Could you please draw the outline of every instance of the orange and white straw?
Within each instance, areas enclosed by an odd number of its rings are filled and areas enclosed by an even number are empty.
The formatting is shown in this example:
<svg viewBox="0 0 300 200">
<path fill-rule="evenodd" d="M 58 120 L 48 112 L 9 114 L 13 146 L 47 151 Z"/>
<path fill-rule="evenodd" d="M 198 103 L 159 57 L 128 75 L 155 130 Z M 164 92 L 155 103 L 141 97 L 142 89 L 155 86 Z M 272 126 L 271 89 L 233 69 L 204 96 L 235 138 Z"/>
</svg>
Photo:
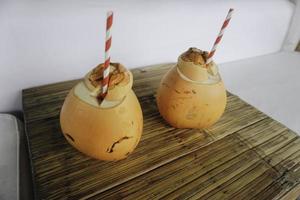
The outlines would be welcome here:
<svg viewBox="0 0 300 200">
<path fill-rule="evenodd" d="M 217 38 L 216 39 L 212 48 L 208 55 L 206 62 L 206 64 L 209 64 L 212 60 L 212 58 L 217 48 L 217 47 L 221 40 L 225 30 L 228 25 L 230 20 L 231 20 L 232 12 L 233 14 L 233 10 L 234 9 L 230 8 L 227 15 L 225 20 L 222 26 Z"/>
<path fill-rule="evenodd" d="M 101 97 L 103 98 L 106 96 L 108 89 L 109 78 L 110 66 L 110 51 L 112 39 L 111 33 L 111 29 L 113 21 L 113 13 L 114 12 L 110 11 L 108 12 L 107 13 L 106 27 L 106 31 L 105 50 L 105 58 L 103 74 L 102 89 Z"/>
</svg>

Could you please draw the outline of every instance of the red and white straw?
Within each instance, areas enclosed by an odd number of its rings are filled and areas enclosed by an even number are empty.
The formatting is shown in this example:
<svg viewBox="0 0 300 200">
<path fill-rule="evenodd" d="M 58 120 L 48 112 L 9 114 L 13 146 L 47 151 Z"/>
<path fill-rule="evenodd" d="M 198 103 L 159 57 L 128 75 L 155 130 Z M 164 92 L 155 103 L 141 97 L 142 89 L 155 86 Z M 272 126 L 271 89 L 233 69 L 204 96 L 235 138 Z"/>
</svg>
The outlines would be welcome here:
<svg viewBox="0 0 300 200">
<path fill-rule="evenodd" d="M 106 27 L 106 31 L 105 50 L 105 58 L 103 74 L 102 89 L 101 97 L 103 98 L 106 96 L 108 89 L 109 78 L 110 66 L 110 51 L 112 39 L 111 33 L 111 29 L 113 21 L 113 13 L 114 12 L 110 11 L 108 12 L 107 13 Z"/>
<path fill-rule="evenodd" d="M 233 11 L 233 10 L 234 9 L 230 8 L 227 15 L 225 20 L 222 26 L 217 38 L 216 39 L 212 48 L 208 55 L 206 62 L 206 64 L 209 64 L 212 60 L 212 58 L 217 48 L 217 47 L 221 40 L 225 30 L 228 25 L 232 15 Z"/>
</svg>

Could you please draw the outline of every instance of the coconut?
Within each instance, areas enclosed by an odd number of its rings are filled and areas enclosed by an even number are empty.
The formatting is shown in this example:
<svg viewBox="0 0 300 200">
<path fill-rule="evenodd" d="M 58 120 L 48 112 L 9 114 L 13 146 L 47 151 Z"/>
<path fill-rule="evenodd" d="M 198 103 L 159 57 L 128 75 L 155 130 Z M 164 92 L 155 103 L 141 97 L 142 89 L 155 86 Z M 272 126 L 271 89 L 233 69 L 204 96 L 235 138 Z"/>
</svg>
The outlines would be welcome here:
<svg viewBox="0 0 300 200">
<path fill-rule="evenodd" d="M 132 86 L 133 80 L 131 72 L 126 69 L 119 63 L 111 63 L 110 81 L 109 82 L 108 92 L 104 100 L 97 98 L 101 91 L 101 87 L 103 64 L 101 64 L 88 73 L 83 80 L 73 87 L 67 96 L 62 107 L 60 115 L 60 122 L 62 131 L 65 137 L 70 144 L 83 153 L 100 160 L 119 160 L 127 157 L 136 147 L 141 137 L 143 126 L 143 119 L 141 107 L 135 94 L 132 90 Z"/>
<path fill-rule="evenodd" d="M 216 64 L 212 62 L 208 65 L 205 64 L 208 53 L 195 48 L 191 48 L 179 56 L 177 64 L 165 74 L 161 81 L 160 85 L 157 92 L 157 103 L 159 111 L 162 117 L 171 125 L 178 128 L 206 128 L 214 124 L 221 116 L 225 110 L 226 102 L 226 90 L 223 82 L 218 72 Z"/>
</svg>

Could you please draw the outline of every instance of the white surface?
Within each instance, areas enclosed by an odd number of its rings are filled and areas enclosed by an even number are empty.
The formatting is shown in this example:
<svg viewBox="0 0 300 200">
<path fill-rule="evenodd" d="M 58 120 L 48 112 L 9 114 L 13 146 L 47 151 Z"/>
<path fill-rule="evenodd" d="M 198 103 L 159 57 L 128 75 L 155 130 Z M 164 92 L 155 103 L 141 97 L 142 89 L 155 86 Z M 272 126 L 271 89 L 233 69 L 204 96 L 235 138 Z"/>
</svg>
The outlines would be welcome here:
<svg viewBox="0 0 300 200">
<path fill-rule="evenodd" d="M 285 125 L 300 134 L 300 53 L 296 52 L 282 52 L 269 55 L 232 62 L 220 65 L 219 69 L 222 77 L 228 90 L 237 95 L 252 105 Z"/>
<path fill-rule="evenodd" d="M 149 1 L 145 0 L 112 1 L 96 0 L 45 0 L 41 1 L 25 0 L 1 0 L 0 5 L 0 36 L 1 40 L 0 51 L 0 111 L 21 110 L 21 89 L 48 83 L 77 78 L 81 77 L 90 69 L 103 61 L 106 11 L 110 9 L 115 11 L 112 33 L 113 38 L 111 56 L 113 60 L 121 62 L 129 68 L 167 62 L 175 62 L 179 54 L 185 51 L 188 47 L 195 46 L 205 50 L 209 50 L 230 7 L 236 8 L 229 26 L 217 51 L 215 59 L 218 63 L 276 52 L 281 49 L 293 12 L 294 4 L 287 0 L 254 0 L 250 1 L 232 0 L 221 1 L 217 0 L 192 0 L 188 1 L 180 0 Z"/>
<path fill-rule="evenodd" d="M 19 160 L 19 131 L 17 121 L 15 117 L 11 115 L 5 114 L 0 114 L 0 173 L 0 200 L 15 200 L 19 198 L 19 168 L 18 170 L 19 163 L 18 158 Z"/>
</svg>

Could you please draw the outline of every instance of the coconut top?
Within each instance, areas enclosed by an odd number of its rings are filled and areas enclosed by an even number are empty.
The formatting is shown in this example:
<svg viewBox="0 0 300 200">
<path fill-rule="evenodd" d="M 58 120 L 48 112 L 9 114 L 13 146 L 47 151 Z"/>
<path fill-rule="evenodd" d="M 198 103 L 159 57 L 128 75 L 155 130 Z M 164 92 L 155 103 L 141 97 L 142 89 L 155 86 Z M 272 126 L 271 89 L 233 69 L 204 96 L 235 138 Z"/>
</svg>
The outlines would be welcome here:
<svg viewBox="0 0 300 200">
<path fill-rule="evenodd" d="M 83 82 L 85 86 L 88 91 L 90 100 L 93 101 L 96 99 L 102 106 L 102 102 L 105 98 L 106 102 L 115 102 L 117 103 L 122 101 L 126 97 L 127 93 L 131 90 L 133 82 L 133 78 L 131 72 L 125 68 L 122 64 L 118 63 L 110 63 L 110 70 L 109 77 L 108 90 L 106 95 L 104 99 L 103 98 L 101 94 L 102 88 L 103 74 L 104 68 L 104 64 L 100 64 L 88 73 L 87 74 L 84 79 Z"/>
<path fill-rule="evenodd" d="M 215 79 L 217 80 L 221 79 L 220 78 L 218 74 L 218 70 L 216 65 L 213 61 L 208 64 L 206 64 L 206 60 L 208 56 L 208 52 L 192 47 L 193 48 L 190 48 L 185 52 L 179 56 L 177 64 L 177 68 L 181 76 L 186 78 L 187 80 L 194 81 L 200 83 L 204 83 L 211 82 L 212 78 L 215 83 Z"/>
<path fill-rule="evenodd" d="M 128 84 L 130 81 L 130 74 L 122 64 L 118 63 L 110 63 L 110 68 L 109 79 L 108 88 L 111 89 L 112 89 L 117 85 L 123 86 Z M 90 82 L 95 88 L 102 84 L 104 67 L 104 63 L 100 64 L 95 68 L 93 69 L 89 75 L 88 79 Z"/>
<path fill-rule="evenodd" d="M 191 47 L 185 52 L 181 55 L 181 59 L 186 62 L 192 62 L 196 65 L 200 65 L 203 66 L 205 65 L 208 54 L 209 53 L 205 51 L 201 51 L 201 50 L 194 47 Z"/>
</svg>

